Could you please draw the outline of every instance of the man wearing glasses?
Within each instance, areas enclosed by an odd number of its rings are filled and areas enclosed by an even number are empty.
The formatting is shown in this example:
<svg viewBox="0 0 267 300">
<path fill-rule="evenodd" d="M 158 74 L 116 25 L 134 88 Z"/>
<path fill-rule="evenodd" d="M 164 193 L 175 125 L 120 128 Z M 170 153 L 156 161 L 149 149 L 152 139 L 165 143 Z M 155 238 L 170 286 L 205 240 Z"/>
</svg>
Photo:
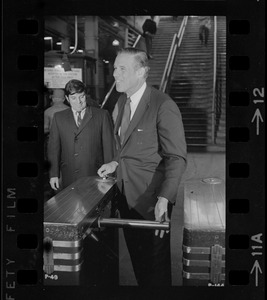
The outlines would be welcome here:
<svg viewBox="0 0 267 300">
<path fill-rule="evenodd" d="M 70 105 L 70 108 L 60 112 L 55 113 L 53 120 L 48 143 L 48 158 L 50 165 L 50 185 L 53 190 L 58 190 L 66 187 L 81 177 L 88 176 L 95 176 L 99 168 L 102 164 L 110 161 L 114 155 L 114 148 L 113 127 L 110 115 L 107 111 L 91 106 L 87 106 L 86 97 L 86 87 L 81 81 L 73 79 L 68 82 L 65 87 L 65 96 Z"/>
</svg>

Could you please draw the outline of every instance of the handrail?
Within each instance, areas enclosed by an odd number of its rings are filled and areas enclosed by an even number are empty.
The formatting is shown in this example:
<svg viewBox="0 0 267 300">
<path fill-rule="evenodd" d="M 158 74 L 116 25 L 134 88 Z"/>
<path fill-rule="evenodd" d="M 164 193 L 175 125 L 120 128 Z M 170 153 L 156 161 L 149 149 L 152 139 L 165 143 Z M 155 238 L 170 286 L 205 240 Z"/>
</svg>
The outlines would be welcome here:
<svg viewBox="0 0 267 300">
<path fill-rule="evenodd" d="M 174 59 L 177 49 L 178 48 L 180 47 L 183 36 L 187 22 L 188 18 L 188 16 L 184 16 L 183 20 L 179 29 L 178 34 L 174 34 L 174 35 L 170 49 L 166 63 L 162 78 L 159 89 L 164 92 L 166 88 L 169 77 L 172 67 Z"/>
<path fill-rule="evenodd" d="M 214 16 L 214 54 L 213 73 L 213 87 L 212 106 L 211 125 L 212 143 L 215 144 L 215 112 L 215 98 L 216 86 L 217 68 L 217 18 L 218 17 Z"/>
<path fill-rule="evenodd" d="M 159 90 L 163 90 L 162 89 L 166 75 L 169 64 L 170 58 L 172 54 L 175 41 L 176 41 L 177 35 L 178 34 L 174 34 L 172 42 L 168 56 L 164 70 L 160 85 Z"/>
<path fill-rule="evenodd" d="M 115 81 L 114 81 L 110 89 L 106 95 L 101 105 L 101 108 L 103 108 L 103 107 L 107 101 L 111 94 L 115 86 Z M 132 47 L 135 48 L 141 37 L 140 33 L 137 37 L 137 38 Z"/>
<path fill-rule="evenodd" d="M 177 48 L 177 42 L 174 46 L 174 47 L 171 57 L 168 69 L 167 70 L 166 80 L 165 80 L 162 91 L 165 92 L 168 80 L 172 67 L 173 63 Z M 179 42 L 179 39 L 178 40 Z"/>
</svg>

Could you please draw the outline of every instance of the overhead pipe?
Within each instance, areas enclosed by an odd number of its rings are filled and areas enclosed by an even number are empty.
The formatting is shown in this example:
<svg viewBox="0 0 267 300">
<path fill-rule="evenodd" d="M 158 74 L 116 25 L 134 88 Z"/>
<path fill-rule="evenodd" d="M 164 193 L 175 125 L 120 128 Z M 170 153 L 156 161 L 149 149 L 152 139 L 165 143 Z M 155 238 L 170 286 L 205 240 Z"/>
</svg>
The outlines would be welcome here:
<svg viewBox="0 0 267 300">
<path fill-rule="evenodd" d="M 77 16 L 75 16 L 75 45 L 73 51 L 69 53 L 69 55 L 74 54 L 72 53 L 76 52 L 78 44 L 78 27 Z"/>
</svg>

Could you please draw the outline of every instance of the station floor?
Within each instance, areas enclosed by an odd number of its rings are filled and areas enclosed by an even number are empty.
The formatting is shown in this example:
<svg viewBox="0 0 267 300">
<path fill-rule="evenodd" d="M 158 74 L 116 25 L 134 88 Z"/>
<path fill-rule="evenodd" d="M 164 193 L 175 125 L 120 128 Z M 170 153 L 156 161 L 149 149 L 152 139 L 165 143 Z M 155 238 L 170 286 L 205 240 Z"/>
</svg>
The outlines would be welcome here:
<svg viewBox="0 0 267 300">
<path fill-rule="evenodd" d="M 188 153 L 188 161 L 187 168 L 183 176 L 178 193 L 177 202 L 173 210 L 171 226 L 171 245 L 172 267 L 172 286 L 182 286 L 182 245 L 183 223 L 183 201 L 184 185 L 185 181 L 198 178 L 200 179 L 214 177 L 225 180 L 225 152 L 211 152 L 209 153 Z M 129 255 L 121 229 L 119 229 L 119 254 L 120 258 L 119 263 L 120 281 L 120 285 L 124 286 L 133 286 L 137 284 L 135 279 Z"/>
</svg>

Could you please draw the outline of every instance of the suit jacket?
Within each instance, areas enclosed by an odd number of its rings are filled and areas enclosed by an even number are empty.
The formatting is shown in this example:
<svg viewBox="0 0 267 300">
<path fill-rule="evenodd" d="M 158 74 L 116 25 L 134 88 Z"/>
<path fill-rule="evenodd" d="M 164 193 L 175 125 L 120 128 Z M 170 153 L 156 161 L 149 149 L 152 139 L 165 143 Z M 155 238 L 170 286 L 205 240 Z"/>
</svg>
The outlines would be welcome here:
<svg viewBox="0 0 267 300">
<path fill-rule="evenodd" d="M 156 34 L 157 28 L 156 22 L 151 19 L 146 19 L 142 27 L 144 33 L 148 31 L 148 32 L 152 34 Z"/>
<path fill-rule="evenodd" d="M 118 152 L 114 159 L 119 163 L 117 170 L 117 181 L 119 189 L 123 188 L 129 206 L 134 207 L 145 219 L 154 220 L 154 208 L 157 201 L 157 196 L 162 196 L 168 199 L 170 202 L 175 203 L 179 184 L 186 165 L 186 145 L 181 115 L 176 103 L 167 95 L 151 87 L 147 86 L 128 128 L 122 146 L 120 143 L 118 132 L 121 122 L 124 106 L 126 99 L 126 95 L 122 95 L 118 101 L 118 113 L 114 127 L 116 146 Z"/>
<path fill-rule="evenodd" d="M 104 163 L 110 162 L 114 155 L 114 150 L 115 148 L 112 122 L 109 113 L 105 110 L 93 107 L 87 107 L 83 120 L 79 128 L 77 128 L 71 108 L 60 112 L 55 113 L 49 137 L 48 148 L 48 157 L 50 164 L 50 177 L 60 177 L 60 170 L 62 174 L 62 186 L 63 188 L 69 185 L 81 177 L 86 176 L 95 176 L 99 167 Z"/>
</svg>

